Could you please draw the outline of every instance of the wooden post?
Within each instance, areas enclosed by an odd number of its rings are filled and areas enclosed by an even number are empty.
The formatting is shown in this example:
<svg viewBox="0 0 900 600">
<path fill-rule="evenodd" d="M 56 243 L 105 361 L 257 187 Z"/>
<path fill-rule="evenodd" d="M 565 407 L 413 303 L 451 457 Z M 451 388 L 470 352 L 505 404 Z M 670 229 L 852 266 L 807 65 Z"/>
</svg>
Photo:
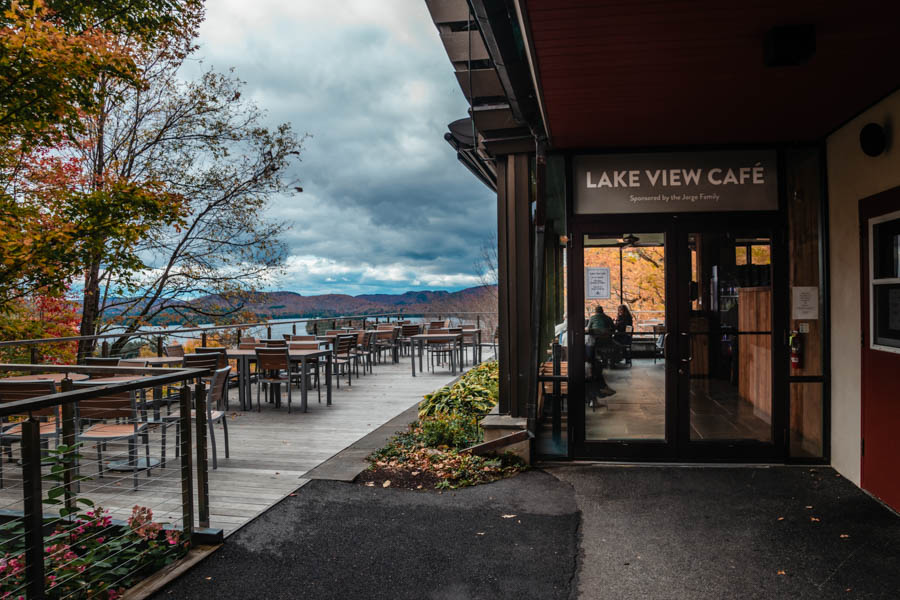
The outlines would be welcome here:
<svg viewBox="0 0 900 600">
<path fill-rule="evenodd" d="M 207 347 L 207 335 L 205 331 L 201 333 L 201 347 Z"/>
<path fill-rule="evenodd" d="M 297 327 L 296 323 L 293 323 L 292 326 L 292 333 L 293 335 L 297 335 Z"/>
<path fill-rule="evenodd" d="M 197 465 L 198 516 L 200 528 L 209 528 L 209 497 L 208 474 L 207 441 L 207 419 L 206 408 L 207 396 L 205 387 L 202 381 L 195 385 L 195 398 Z"/>
<path fill-rule="evenodd" d="M 109 342 L 104 340 L 101 345 L 101 356 L 104 357 L 108 357 L 109 355 Z"/>
<path fill-rule="evenodd" d="M 25 564 L 27 597 L 33 600 L 45 598 L 45 583 L 43 525 L 43 515 L 41 473 L 40 424 L 32 417 L 21 423 L 21 444 L 23 481 Z"/>
<path fill-rule="evenodd" d="M 180 410 L 181 446 L 180 450 L 181 462 L 182 501 L 183 523 L 184 538 L 189 541 L 193 537 L 194 519 L 193 472 L 192 460 L 191 401 L 191 393 L 190 388 L 186 382 L 182 385 L 180 396 Z"/>
<path fill-rule="evenodd" d="M 238 328 L 237 331 L 237 335 L 236 346 L 240 344 L 240 342 L 242 335 L 242 329 Z"/>
<path fill-rule="evenodd" d="M 269 324 L 269 326 L 267 326 L 267 339 L 271 339 L 272 337 L 272 328 Z"/>
<path fill-rule="evenodd" d="M 163 336 L 157 336 L 157 355 L 158 357 L 162 357 L 164 353 L 163 342 Z"/>
<path fill-rule="evenodd" d="M 39 364 L 39 357 L 38 350 L 36 345 L 32 345 L 30 348 L 30 364 Z"/>
</svg>

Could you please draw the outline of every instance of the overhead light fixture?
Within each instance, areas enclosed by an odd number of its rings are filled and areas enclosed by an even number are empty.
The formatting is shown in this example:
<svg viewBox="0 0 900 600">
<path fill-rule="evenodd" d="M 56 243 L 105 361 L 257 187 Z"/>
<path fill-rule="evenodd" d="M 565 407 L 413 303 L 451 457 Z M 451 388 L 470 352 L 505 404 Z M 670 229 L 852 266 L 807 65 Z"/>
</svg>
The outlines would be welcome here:
<svg viewBox="0 0 900 600">
<path fill-rule="evenodd" d="M 812 58 L 816 50 L 816 37 L 815 26 L 810 24 L 780 25 L 772 28 L 765 35 L 763 45 L 763 55 L 765 67 L 774 67 L 797 66 L 804 64 Z"/>
</svg>

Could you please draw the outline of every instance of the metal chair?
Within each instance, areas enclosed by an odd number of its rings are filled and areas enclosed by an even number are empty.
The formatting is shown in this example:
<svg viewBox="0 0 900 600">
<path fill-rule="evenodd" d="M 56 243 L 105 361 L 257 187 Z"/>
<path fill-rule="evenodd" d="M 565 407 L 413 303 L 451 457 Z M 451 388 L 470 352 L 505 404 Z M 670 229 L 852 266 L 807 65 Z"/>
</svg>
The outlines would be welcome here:
<svg viewBox="0 0 900 600">
<path fill-rule="evenodd" d="M 79 401 L 76 405 L 76 422 L 80 423 L 84 420 L 97 422 L 76 436 L 79 441 L 96 443 L 98 470 L 98 478 L 103 478 L 103 463 L 102 450 L 108 443 L 128 440 L 128 462 L 133 473 L 133 485 L 136 490 L 138 486 L 138 472 L 145 469 L 149 478 L 152 470 L 149 451 L 149 423 L 141 417 L 136 398 L 138 392 L 117 392 L 91 399 Z M 137 457 L 137 445 L 142 438 L 145 445 L 146 455 L 146 466 L 141 466 Z M 88 380 L 75 382 L 74 386 L 95 386 L 100 384 Z M 125 419 L 126 423 L 114 422 L 119 419 Z"/>
<path fill-rule="evenodd" d="M 262 348 L 256 348 L 257 370 L 258 374 L 257 381 L 257 400 L 258 412 L 261 411 L 260 393 L 263 386 L 271 390 L 271 386 L 279 386 L 279 396 L 278 403 L 280 403 L 280 390 L 281 384 L 286 384 L 288 395 L 288 414 L 291 412 L 292 393 L 291 382 L 293 378 L 289 353 L 287 346 L 282 347 Z"/>
<path fill-rule="evenodd" d="M 164 346 L 164 352 L 165 356 L 170 357 L 183 357 L 185 354 L 183 346 L 179 344 L 173 344 L 175 345 Z"/>
<path fill-rule="evenodd" d="M 0 381 L 0 404 L 38 397 L 56 393 L 56 388 L 53 381 Z M 54 417 L 52 421 L 41 421 L 39 428 L 42 445 L 48 443 L 50 438 L 59 439 L 60 427 L 58 407 L 30 411 L 31 415 L 39 417 Z M 8 422 L 4 422 L 0 431 L 0 450 L 5 446 L 10 459 L 12 459 L 12 444 L 17 442 L 21 444 L 22 424 L 12 424 Z M 2 450 L 0 452 L 0 488 L 3 488 Z"/>
</svg>

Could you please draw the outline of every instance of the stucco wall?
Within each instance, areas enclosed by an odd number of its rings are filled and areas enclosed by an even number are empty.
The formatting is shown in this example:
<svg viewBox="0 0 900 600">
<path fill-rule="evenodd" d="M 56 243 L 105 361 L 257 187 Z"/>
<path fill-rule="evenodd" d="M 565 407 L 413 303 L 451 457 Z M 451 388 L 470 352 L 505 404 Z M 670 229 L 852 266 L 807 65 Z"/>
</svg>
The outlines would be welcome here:
<svg viewBox="0 0 900 600">
<path fill-rule="evenodd" d="M 860 442 L 861 425 L 860 410 L 860 272 L 858 200 L 900 185 L 900 90 L 856 118 L 827 138 L 831 300 L 831 451 L 833 466 L 847 478 L 859 484 L 861 467 Z M 884 154 L 874 158 L 865 155 L 859 147 L 859 131 L 868 122 L 891 125 L 893 141 Z"/>
</svg>

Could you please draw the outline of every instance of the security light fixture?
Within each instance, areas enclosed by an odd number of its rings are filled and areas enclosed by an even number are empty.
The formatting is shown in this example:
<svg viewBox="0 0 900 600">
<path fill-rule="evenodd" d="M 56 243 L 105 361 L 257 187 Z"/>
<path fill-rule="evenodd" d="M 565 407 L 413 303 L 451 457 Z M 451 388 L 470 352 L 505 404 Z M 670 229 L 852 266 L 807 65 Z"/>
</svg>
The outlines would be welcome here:
<svg viewBox="0 0 900 600">
<path fill-rule="evenodd" d="M 867 155 L 871 157 L 876 157 L 882 154 L 886 148 L 887 142 L 887 135 L 884 127 L 875 123 L 868 123 L 861 129 L 859 138 L 862 151 Z"/>
</svg>

